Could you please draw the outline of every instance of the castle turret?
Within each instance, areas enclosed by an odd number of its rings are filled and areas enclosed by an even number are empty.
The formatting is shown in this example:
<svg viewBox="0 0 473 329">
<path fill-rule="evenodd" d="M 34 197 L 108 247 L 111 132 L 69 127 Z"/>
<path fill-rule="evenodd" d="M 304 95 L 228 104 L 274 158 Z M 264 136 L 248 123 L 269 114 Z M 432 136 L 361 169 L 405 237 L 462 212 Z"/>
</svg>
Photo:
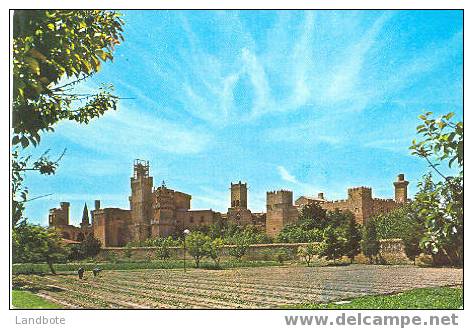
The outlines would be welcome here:
<svg viewBox="0 0 473 329">
<path fill-rule="evenodd" d="M 283 228 L 286 224 L 292 223 L 296 221 L 298 217 L 298 212 L 297 208 L 293 204 L 293 195 L 292 191 L 284 190 L 277 191 L 273 191 L 267 192 L 267 197 L 266 202 L 267 206 L 266 223 L 266 231 L 267 235 L 271 237 L 275 237 Z"/>
<path fill-rule="evenodd" d="M 69 225 L 69 213 L 70 203 L 68 202 L 60 202 L 60 206 L 61 207 L 57 208 L 50 209 L 49 214 L 49 226 L 52 227 L 56 227 Z"/>
<path fill-rule="evenodd" d="M 231 208 L 242 208 L 247 209 L 247 184 L 240 181 L 239 182 L 235 184 L 231 183 Z"/>
<path fill-rule="evenodd" d="M 131 190 L 130 203 L 132 227 L 132 239 L 135 241 L 145 241 L 150 235 L 150 226 L 152 218 L 152 197 L 153 177 L 149 177 L 149 161 L 140 160 L 136 159 L 134 163 L 134 170 L 133 177 L 131 177 Z"/>
<path fill-rule="evenodd" d="M 394 182 L 394 197 L 395 201 L 400 203 L 404 203 L 408 201 L 407 196 L 407 187 L 409 183 L 409 181 L 404 180 L 404 174 L 400 173 L 397 177 L 397 181 Z"/>
</svg>

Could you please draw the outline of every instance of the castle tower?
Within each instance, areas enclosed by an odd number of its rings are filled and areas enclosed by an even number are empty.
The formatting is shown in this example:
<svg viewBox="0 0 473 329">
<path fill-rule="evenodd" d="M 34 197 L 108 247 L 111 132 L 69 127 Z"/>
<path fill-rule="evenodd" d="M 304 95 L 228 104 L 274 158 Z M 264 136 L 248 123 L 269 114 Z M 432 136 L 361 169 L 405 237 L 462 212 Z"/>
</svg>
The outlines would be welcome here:
<svg viewBox="0 0 473 329">
<path fill-rule="evenodd" d="M 404 203 L 407 202 L 407 187 L 409 183 L 409 181 L 404 180 L 404 174 L 400 173 L 397 177 L 397 181 L 394 182 L 394 191 L 395 201 L 400 203 Z"/>
<path fill-rule="evenodd" d="M 61 207 L 57 208 L 50 209 L 49 214 L 49 226 L 52 227 L 64 226 L 69 225 L 69 213 L 70 203 L 68 202 L 60 202 L 60 206 Z"/>
<path fill-rule="evenodd" d="M 231 208 L 240 208 L 247 209 L 247 184 L 240 181 L 239 182 L 235 184 L 231 183 Z"/>
<path fill-rule="evenodd" d="M 354 214 L 356 222 L 360 224 L 364 225 L 367 219 L 370 218 L 373 213 L 373 206 L 372 189 L 368 187 L 363 186 L 361 187 L 348 188 L 348 198 L 349 210 Z"/>
<path fill-rule="evenodd" d="M 298 217 L 298 212 L 297 208 L 293 204 L 293 195 L 292 191 L 284 190 L 280 190 L 278 191 L 273 191 L 267 192 L 267 198 L 266 231 L 267 235 L 271 237 L 275 237 L 283 228 L 286 224 L 292 223 L 296 221 Z"/>
<path fill-rule="evenodd" d="M 131 177 L 131 190 L 130 203 L 132 227 L 131 232 L 133 241 L 145 241 L 150 235 L 150 225 L 152 217 L 152 196 L 153 178 L 149 176 L 149 161 L 139 160 L 138 159 L 134 161 L 134 168 L 133 177 Z"/>
<path fill-rule="evenodd" d="M 90 222 L 89 221 L 89 215 L 88 210 L 86 202 L 84 205 L 82 219 L 81 223 L 81 227 L 85 227 L 89 226 Z"/>
</svg>

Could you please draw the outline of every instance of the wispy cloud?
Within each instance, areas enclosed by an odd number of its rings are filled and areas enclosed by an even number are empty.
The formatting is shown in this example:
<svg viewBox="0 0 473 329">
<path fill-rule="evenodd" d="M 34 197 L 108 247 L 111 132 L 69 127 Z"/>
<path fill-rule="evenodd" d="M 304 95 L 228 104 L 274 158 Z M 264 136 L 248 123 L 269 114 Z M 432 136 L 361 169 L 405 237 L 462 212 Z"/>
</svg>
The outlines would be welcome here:
<svg viewBox="0 0 473 329">
<path fill-rule="evenodd" d="M 316 191 L 315 187 L 311 184 L 308 184 L 300 181 L 283 166 L 279 165 L 277 168 L 279 174 L 281 179 L 284 181 L 289 183 L 297 189 L 296 193 L 309 194 L 314 194 Z"/>
<path fill-rule="evenodd" d="M 294 176 L 288 172 L 286 168 L 282 166 L 277 166 L 277 168 L 281 178 L 282 179 L 285 181 L 287 181 L 293 183 L 299 183 L 295 177 L 296 176 Z"/>
<path fill-rule="evenodd" d="M 121 106 L 117 113 L 107 113 L 99 120 L 93 121 L 86 126 L 79 126 L 74 123 L 65 122 L 59 125 L 56 132 L 66 138 L 85 147 L 108 154 L 117 155 L 133 154 L 137 157 L 141 154 L 151 156 L 155 151 L 159 151 L 177 154 L 193 154 L 200 153 L 208 147 L 211 141 L 211 135 L 200 128 L 187 127 L 180 124 L 147 114 L 142 111 Z"/>
</svg>

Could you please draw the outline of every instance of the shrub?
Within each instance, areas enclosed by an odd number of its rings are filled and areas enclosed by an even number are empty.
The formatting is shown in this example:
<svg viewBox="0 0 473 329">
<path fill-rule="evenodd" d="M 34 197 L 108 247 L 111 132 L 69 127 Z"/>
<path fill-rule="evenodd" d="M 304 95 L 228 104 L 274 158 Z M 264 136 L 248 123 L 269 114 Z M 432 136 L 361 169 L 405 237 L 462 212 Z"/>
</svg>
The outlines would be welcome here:
<svg viewBox="0 0 473 329">
<path fill-rule="evenodd" d="M 276 258 L 278 262 L 282 265 L 283 265 L 284 261 L 286 261 L 292 259 L 292 252 L 290 249 L 286 248 L 278 248 L 276 252 Z"/>
</svg>

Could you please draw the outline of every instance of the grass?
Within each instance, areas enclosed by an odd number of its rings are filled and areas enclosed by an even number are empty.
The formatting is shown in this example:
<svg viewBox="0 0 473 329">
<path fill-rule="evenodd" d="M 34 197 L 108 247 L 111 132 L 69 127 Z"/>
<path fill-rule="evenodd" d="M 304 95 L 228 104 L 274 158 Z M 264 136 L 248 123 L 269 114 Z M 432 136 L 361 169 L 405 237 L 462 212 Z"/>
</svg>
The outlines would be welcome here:
<svg viewBox="0 0 473 329">
<path fill-rule="evenodd" d="M 183 260 L 172 260 L 133 261 L 123 260 L 115 262 L 85 263 L 54 264 L 54 267 L 57 272 L 76 272 L 79 267 L 83 267 L 87 272 L 98 266 L 104 270 L 126 270 L 149 269 L 164 269 L 183 268 L 184 264 Z M 240 261 L 234 260 L 226 260 L 220 262 L 220 269 L 244 267 L 276 266 L 281 265 L 276 261 L 248 261 L 244 260 Z M 49 268 L 47 264 L 37 264 L 27 263 L 25 264 L 13 264 L 12 269 L 12 274 L 41 274 L 50 272 Z M 200 264 L 200 268 L 212 270 L 218 269 L 212 261 L 204 260 Z M 193 260 L 189 259 L 186 261 L 186 265 L 189 269 L 195 267 Z"/>
<path fill-rule="evenodd" d="M 283 308 L 298 309 L 459 309 L 463 308 L 463 288 L 455 287 L 437 287 L 433 288 L 421 288 L 415 289 L 401 293 L 389 295 L 365 296 L 346 301 L 326 304 L 301 304 L 285 306 Z"/>
<path fill-rule="evenodd" d="M 14 308 L 19 309 L 57 309 L 62 308 L 62 306 L 49 301 L 28 291 L 16 290 L 12 290 L 12 303 Z"/>
</svg>

